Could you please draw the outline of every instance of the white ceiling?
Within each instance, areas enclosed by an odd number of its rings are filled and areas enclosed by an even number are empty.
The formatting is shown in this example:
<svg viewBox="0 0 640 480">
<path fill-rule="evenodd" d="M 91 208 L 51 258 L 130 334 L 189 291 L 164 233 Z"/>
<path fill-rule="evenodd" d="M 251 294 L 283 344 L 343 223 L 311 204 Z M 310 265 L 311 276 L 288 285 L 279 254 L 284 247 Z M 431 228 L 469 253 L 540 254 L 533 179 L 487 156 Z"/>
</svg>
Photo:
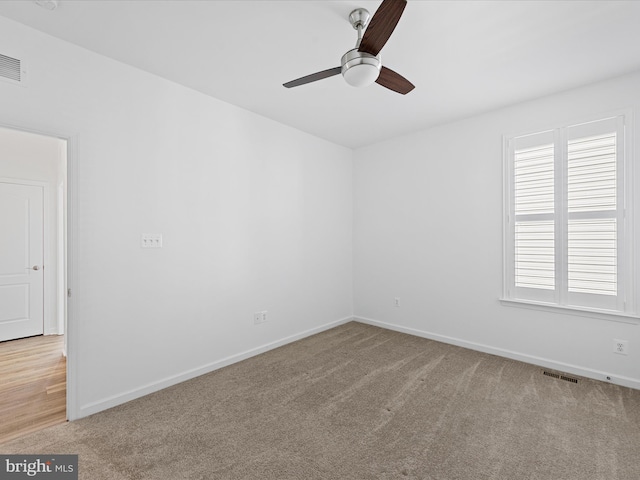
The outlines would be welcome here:
<svg viewBox="0 0 640 480">
<path fill-rule="evenodd" d="M 375 84 L 359 90 L 346 84 L 340 75 L 289 90 L 281 86 L 283 82 L 340 65 L 340 56 L 355 45 L 356 33 L 346 19 L 353 8 L 363 7 L 374 13 L 380 2 L 355 0 L 333 1 L 237 1 L 160 1 L 146 0 L 112 1 L 60 1 L 57 10 L 47 11 L 29 0 L 0 2 L 0 14 L 86 48 L 344 146 L 355 147 L 640 69 L 640 1 L 442 1 L 410 0 L 398 25 L 382 52 L 383 64 L 408 78 L 417 88 L 404 97 Z"/>
</svg>

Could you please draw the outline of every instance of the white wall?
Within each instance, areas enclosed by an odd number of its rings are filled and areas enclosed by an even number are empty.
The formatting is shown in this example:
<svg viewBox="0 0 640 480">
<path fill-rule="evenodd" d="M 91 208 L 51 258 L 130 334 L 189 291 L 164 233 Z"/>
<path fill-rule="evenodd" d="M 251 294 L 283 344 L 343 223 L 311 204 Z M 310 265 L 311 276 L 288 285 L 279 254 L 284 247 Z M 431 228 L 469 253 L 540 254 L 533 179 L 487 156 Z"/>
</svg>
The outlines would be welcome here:
<svg viewBox="0 0 640 480">
<path fill-rule="evenodd" d="M 502 306 L 499 301 L 502 291 L 502 168 L 502 135 L 527 132 L 631 107 L 637 117 L 640 105 L 640 73 L 515 106 L 357 150 L 354 157 L 354 314 L 365 321 L 465 346 L 601 379 L 610 374 L 615 382 L 640 388 L 640 328 L 637 321 L 631 324 L 587 317 Z M 629 356 L 613 354 L 613 338 L 629 340 Z M 394 297 L 400 297 L 400 307 L 394 307 Z M 634 134 L 640 138 L 637 120 Z"/>
<path fill-rule="evenodd" d="M 70 137 L 71 193 L 74 197 L 75 234 L 70 238 L 76 256 L 72 315 L 69 321 L 69 359 L 73 364 L 70 391 L 71 418 L 87 415 L 351 317 L 352 304 L 352 152 L 348 150 L 151 75 L 100 56 L 0 17 L 0 53 L 23 59 L 28 67 L 28 86 L 24 88 L 0 81 L 0 123 Z M 140 249 L 141 233 L 163 233 L 164 249 Z M 253 311 L 268 310 L 268 323 L 253 325 Z"/>
<path fill-rule="evenodd" d="M 59 139 L 0 127 L 0 178 L 40 182 L 46 184 L 46 199 L 48 207 L 45 211 L 44 278 L 44 334 L 64 334 L 64 302 L 61 296 L 64 286 L 64 278 L 60 286 L 60 278 L 64 270 L 64 260 L 59 254 L 59 235 L 62 225 L 60 214 L 63 207 L 59 201 L 58 190 L 64 188 L 65 154 L 66 142 Z"/>
</svg>

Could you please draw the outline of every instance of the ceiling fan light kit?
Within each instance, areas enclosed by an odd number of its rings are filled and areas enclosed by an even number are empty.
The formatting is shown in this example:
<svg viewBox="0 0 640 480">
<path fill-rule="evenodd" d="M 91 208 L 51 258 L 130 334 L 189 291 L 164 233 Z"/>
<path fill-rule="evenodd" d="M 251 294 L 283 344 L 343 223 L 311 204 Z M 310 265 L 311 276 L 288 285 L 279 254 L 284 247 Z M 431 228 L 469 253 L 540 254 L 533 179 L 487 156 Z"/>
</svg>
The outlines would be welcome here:
<svg viewBox="0 0 640 480">
<path fill-rule="evenodd" d="M 382 65 L 379 55 L 375 56 L 353 49 L 344 54 L 341 61 L 341 73 L 348 84 L 357 87 L 364 87 L 372 84 L 378 79 Z"/>
<path fill-rule="evenodd" d="M 363 87 L 376 83 L 391 90 L 404 95 L 414 89 L 414 85 L 396 72 L 382 65 L 381 58 L 379 53 L 393 32 L 406 6 L 406 0 L 384 0 L 372 18 L 366 9 L 360 8 L 353 10 L 349 16 L 349 21 L 358 32 L 358 39 L 355 48 L 348 51 L 341 57 L 341 66 L 315 73 L 283 84 L 287 88 L 292 88 L 336 75 L 341 74 L 347 83 L 355 87 Z"/>
</svg>

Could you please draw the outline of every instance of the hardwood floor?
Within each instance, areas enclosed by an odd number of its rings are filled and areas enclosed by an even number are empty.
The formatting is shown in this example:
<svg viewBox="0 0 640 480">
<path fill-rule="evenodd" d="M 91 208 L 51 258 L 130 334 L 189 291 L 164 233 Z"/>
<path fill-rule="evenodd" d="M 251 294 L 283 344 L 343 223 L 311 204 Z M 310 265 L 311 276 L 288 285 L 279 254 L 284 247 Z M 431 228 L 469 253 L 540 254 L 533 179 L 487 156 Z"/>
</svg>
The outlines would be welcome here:
<svg viewBox="0 0 640 480">
<path fill-rule="evenodd" d="M 34 431 L 66 421 L 66 357 L 62 355 L 64 336 L 39 336 L 0 343 L 0 444 Z"/>
</svg>

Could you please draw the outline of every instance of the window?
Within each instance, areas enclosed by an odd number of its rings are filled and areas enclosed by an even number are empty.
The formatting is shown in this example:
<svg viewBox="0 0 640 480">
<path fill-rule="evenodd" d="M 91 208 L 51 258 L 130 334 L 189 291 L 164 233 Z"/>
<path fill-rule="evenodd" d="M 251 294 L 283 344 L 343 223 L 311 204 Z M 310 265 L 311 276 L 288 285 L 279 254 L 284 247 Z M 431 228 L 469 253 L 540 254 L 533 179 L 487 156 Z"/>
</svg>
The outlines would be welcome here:
<svg viewBox="0 0 640 480">
<path fill-rule="evenodd" d="M 505 267 L 504 298 L 509 300 L 631 315 L 635 312 L 634 273 L 630 191 L 625 175 L 630 176 L 631 162 L 625 154 L 625 130 L 626 114 L 614 117 L 505 139 Z"/>
</svg>

